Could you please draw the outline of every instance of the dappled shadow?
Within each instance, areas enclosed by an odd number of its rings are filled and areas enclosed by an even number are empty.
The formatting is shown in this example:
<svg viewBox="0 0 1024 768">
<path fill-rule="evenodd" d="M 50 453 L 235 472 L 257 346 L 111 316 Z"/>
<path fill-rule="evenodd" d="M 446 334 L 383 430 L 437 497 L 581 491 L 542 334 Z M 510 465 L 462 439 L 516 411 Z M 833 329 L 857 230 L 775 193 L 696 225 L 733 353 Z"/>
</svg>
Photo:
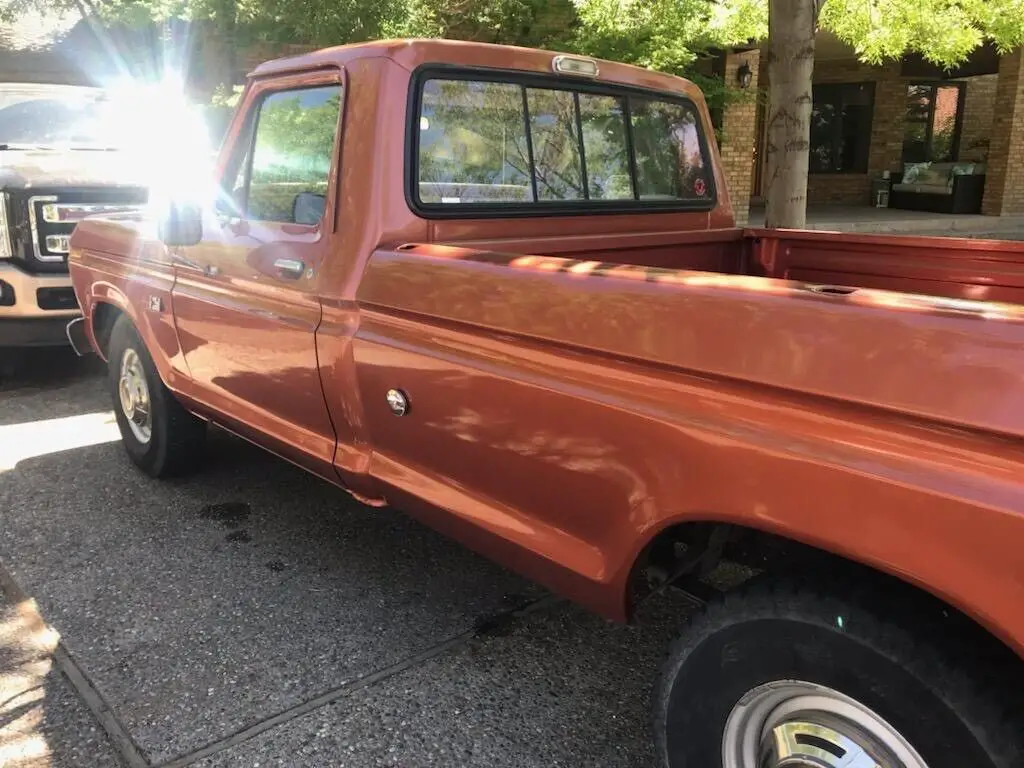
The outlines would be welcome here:
<svg viewBox="0 0 1024 768">
<path fill-rule="evenodd" d="M 92 768 L 113 768 L 118 765 L 111 746 L 84 704 L 78 700 L 66 679 L 58 670 L 50 654 L 56 646 L 57 637 L 42 624 L 30 600 L 14 603 L 0 596 L 0 764 L 7 768 L 69 768 L 88 765 Z"/>
<path fill-rule="evenodd" d="M 0 505 L 6 509 L 0 532 L 0 557 L 62 634 L 69 648 L 153 761 L 168 759 L 341 684 L 397 662 L 518 604 L 541 590 L 391 510 L 363 508 L 344 493 L 238 439 L 212 429 L 208 463 L 201 474 L 167 483 L 153 482 L 129 464 L 120 443 L 106 442 L 48 453 L 37 451 L 0 474 Z"/>
</svg>

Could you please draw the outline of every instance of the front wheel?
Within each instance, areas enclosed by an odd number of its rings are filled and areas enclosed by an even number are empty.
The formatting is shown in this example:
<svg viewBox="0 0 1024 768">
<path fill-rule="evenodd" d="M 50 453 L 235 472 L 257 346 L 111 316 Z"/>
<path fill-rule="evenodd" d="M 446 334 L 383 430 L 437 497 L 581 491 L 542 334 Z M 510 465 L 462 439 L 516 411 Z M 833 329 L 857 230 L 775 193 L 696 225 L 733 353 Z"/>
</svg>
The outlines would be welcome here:
<svg viewBox="0 0 1024 768">
<path fill-rule="evenodd" d="M 654 700 L 654 730 L 662 765 L 668 768 L 971 768 L 1018 768 L 1024 764 L 1024 725 L 1007 680 L 991 676 L 992 649 L 986 644 L 952 647 L 962 625 L 942 611 L 920 610 L 912 599 L 887 610 L 885 593 L 845 589 L 828 592 L 771 583 L 751 586 L 711 606 L 673 646 Z"/>
<path fill-rule="evenodd" d="M 112 329 L 108 351 L 108 372 L 115 413 L 124 446 L 131 460 L 152 477 L 165 477 L 184 473 L 195 468 L 202 460 L 207 424 L 186 410 L 162 382 L 151 357 L 134 326 L 126 316 L 120 316 Z"/>
</svg>

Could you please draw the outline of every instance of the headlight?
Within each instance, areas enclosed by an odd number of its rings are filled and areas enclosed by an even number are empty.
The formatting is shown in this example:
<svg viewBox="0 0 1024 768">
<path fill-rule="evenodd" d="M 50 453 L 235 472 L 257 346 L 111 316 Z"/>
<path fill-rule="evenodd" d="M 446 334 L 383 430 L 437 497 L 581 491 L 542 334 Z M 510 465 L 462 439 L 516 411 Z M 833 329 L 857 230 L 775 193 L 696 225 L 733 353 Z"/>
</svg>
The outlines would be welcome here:
<svg viewBox="0 0 1024 768">
<path fill-rule="evenodd" d="M 13 255 L 11 235 L 8 224 L 8 197 L 6 193 L 0 192 L 0 259 L 10 259 Z"/>
</svg>

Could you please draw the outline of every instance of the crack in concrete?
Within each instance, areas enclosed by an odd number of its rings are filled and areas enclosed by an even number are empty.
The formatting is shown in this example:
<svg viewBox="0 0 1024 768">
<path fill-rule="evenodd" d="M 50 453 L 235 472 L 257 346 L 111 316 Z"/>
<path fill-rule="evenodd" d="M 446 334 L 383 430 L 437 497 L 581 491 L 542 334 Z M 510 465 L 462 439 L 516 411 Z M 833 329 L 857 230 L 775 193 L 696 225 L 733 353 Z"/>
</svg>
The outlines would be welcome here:
<svg viewBox="0 0 1024 768">
<path fill-rule="evenodd" d="M 329 690 L 319 695 L 260 720 L 228 736 L 210 743 L 196 750 L 158 764 L 152 768 L 185 768 L 207 757 L 242 744 L 265 732 L 303 716 L 363 689 L 367 688 L 466 644 L 472 639 L 488 634 L 492 626 L 504 625 L 564 600 L 556 595 L 550 595 L 530 602 L 523 606 L 500 612 L 489 619 L 478 623 L 475 627 L 446 639 L 398 662 Z"/>
<path fill-rule="evenodd" d="M 146 759 L 115 712 L 95 685 L 69 652 L 61 639 L 50 654 L 56 665 L 105 731 L 111 742 L 118 758 L 128 768 L 184 768 L 217 753 L 230 749 L 274 728 L 280 726 L 467 644 L 475 638 L 508 630 L 518 619 L 564 600 L 556 595 L 549 595 L 477 621 L 474 627 L 448 638 L 393 664 L 334 688 L 255 722 L 231 734 L 190 752 L 155 765 Z M 24 592 L 4 566 L 0 563 L 0 592 L 15 605 L 26 605 L 39 625 L 48 627 L 29 596 Z"/>
</svg>

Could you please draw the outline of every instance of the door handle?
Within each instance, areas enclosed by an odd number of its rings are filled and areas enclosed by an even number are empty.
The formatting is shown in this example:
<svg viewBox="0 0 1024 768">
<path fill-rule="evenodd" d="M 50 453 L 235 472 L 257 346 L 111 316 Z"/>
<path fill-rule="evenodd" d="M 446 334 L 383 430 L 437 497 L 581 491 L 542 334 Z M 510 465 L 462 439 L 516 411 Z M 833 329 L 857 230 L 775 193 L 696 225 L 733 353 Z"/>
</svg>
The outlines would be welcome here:
<svg viewBox="0 0 1024 768">
<path fill-rule="evenodd" d="M 273 262 L 274 267 L 280 272 L 283 277 L 297 279 L 302 276 L 305 266 L 303 262 L 296 259 L 280 258 Z"/>
</svg>

